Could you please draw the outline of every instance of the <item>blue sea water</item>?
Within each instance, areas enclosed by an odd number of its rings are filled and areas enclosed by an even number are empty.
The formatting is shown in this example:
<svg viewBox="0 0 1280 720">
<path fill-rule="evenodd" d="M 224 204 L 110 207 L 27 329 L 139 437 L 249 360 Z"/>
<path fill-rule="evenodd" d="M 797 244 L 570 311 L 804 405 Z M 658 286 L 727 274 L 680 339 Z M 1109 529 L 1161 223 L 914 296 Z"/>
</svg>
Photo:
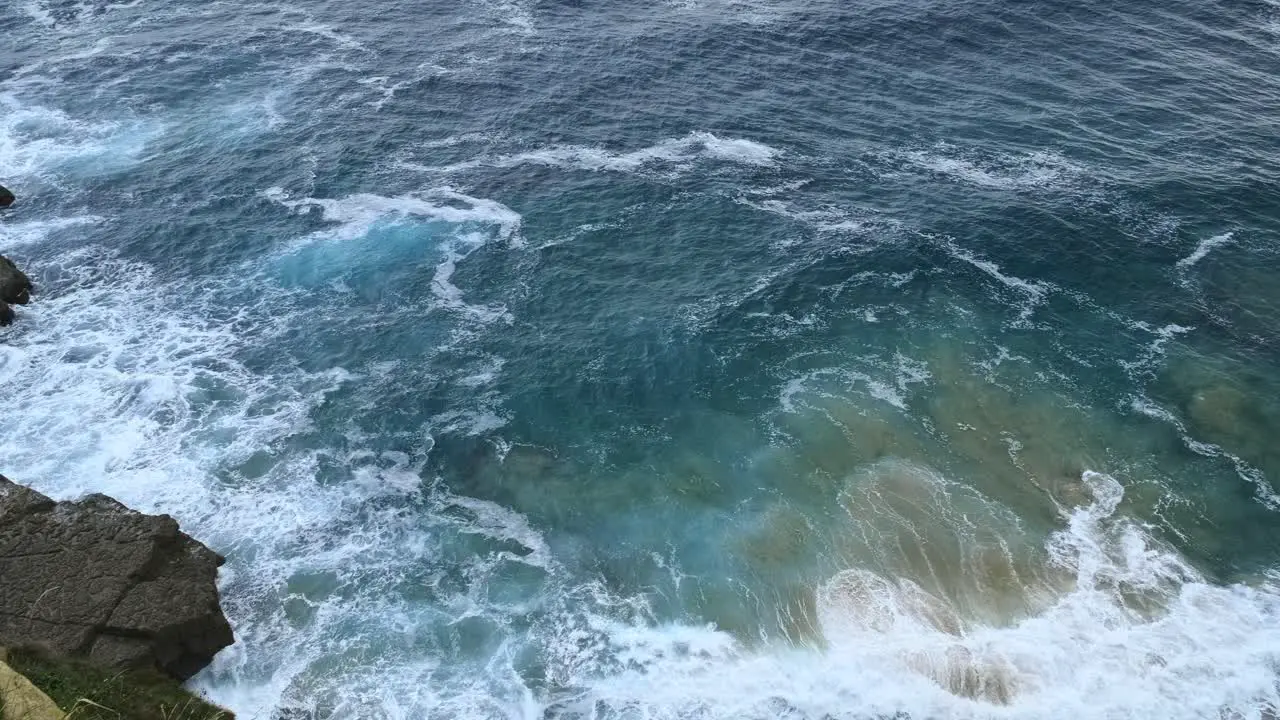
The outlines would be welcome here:
<svg viewBox="0 0 1280 720">
<path fill-rule="evenodd" d="M 227 557 L 220 588 L 238 639 L 192 685 L 245 718 L 1243 718 L 1280 714 L 1280 4 L 1255 1 L 712 0 L 206 1 L 10 0 L 0 10 L 0 177 L 21 199 L 0 221 L 0 248 L 34 276 L 40 294 L 0 336 L 0 472 L 60 498 L 98 490 L 146 511 L 165 512 Z"/>
</svg>

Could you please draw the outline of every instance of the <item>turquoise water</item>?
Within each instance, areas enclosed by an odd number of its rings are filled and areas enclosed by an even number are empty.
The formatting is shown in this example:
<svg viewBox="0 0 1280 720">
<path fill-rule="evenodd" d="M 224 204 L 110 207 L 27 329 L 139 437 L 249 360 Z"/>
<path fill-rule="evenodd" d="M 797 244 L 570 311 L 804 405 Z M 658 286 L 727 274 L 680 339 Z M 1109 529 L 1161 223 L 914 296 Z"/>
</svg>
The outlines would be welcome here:
<svg viewBox="0 0 1280 720">
<path fill-rule="evenodd" d="M 1280 7 L 1266 2 L 1187 3 L 777 2 L 693 0 L 632 7 L 610 0 L 329 3 L 28 0 L 0 15 L 0 179 L 21 198 L 0 222 L 0 248 L 35 277 L 40 295 L 0 337 L 0 471 L 59 498 L 104 491 L 139 509 L 167 513 L 228 558 L 220 587 L 238 639 L 193 685 L 246 718 L 1267 718 L 1280 711 L 1280 284 Z"/>
</svg>

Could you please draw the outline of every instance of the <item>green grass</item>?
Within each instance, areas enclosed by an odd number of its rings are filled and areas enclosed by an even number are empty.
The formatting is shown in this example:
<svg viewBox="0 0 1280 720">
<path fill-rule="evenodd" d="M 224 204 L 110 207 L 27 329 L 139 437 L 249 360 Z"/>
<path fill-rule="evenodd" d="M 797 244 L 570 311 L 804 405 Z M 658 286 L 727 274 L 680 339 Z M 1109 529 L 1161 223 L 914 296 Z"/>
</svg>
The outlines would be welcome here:
<svg viewBox="0 0 1280 720">
<path fill-rule="evenodd" d="M 145 670 L 120 671 L 100 668 L 82 662 L 50 658 L 36 651 L 9 649 L 7 663 L 26 677 L 67 713 L 69 720 L 235 720 L 231 713 L 207 702 L 184 688 L 176 681 L 155 671 Z"/>
</svg>

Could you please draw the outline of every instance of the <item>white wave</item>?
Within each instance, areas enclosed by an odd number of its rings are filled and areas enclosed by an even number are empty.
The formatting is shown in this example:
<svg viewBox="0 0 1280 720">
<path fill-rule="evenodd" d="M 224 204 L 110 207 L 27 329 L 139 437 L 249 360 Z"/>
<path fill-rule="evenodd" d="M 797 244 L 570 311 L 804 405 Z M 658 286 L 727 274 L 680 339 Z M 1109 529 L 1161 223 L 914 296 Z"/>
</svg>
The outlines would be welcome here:
<svg viewBox="0 0 1280 720">
<path fill-rule="evenodd" d="M 946 246 L 953 257 L 964 261 L 977 268 L 1006 286 L 1024 293 L 1034 300 L 1040 300 L 1052 287 L 1049 283 L 1037 281 L 1028 281 L 1002 273 L 998 264 L 982 259 L 967 251 L 961 249 L 952 243 L 948 243 Z"/>
<path fill-rule="evenodd" d="M 427 632 L 442 612 L 458 623 L 475 614 L 486 617 L 515 611 L 485 594 L 513 564 L 543 572 L 553 566 L 548 547 L 525 518 L 506 509 L 456 494 L 437 493 L 430 506 L 464 511 L 423 516 L 413 505 L 436 492 L 423 482 L 422 462 L 432 446 L 430 436 L 403 439 L 404 451 L 368 450 L 358 427 L 347 428 L 343 439 L 317 444 L 313 416 L 334 392 L 355 387 L 366 378 L 338 367 L 307 372 L 286 362 L 253 369 L 237 359 L 307 321 L 307 308 L 291 307 L 262 286 L 255 304 L 228 320 L 209 319 L 196 289 L 164 283 L 145 264 L 123 261 L 100 249 L 85 248 L 61 253 L 58 285 L 27 309 L 21 332 L 0 341 L 0 411 L 19 419 L 0 438 L 6 474 L 59 498 L 103 491 L 140 510 L 173 514 L 193 534 L 231 557 L 220 578 L 225 606 L 239 640 L 195 683 L 244 717 L 268 717 L 274 709 L 299 699 L 325 703 L 340 691 L 360 716 L 376 715 L 410 696 L 387 697 L 388 688 L 420 686 L 434 655 L 424 650 L 325 674 L 314 668 L 361 651 L 374 658 L 378 642 L 394 645 L 400 633 Z M 462 554 L 467 586 L 446 594 L 443 609 L 422 610 L 421 596 L 440 573 L 443 538 L 464 536 L 498 546 L 515 541 L 528 553 L 501 551 L 474 558 Z M 397 375 L 396 366 L 368 369 Z"/>
<path fill-rule="evenodd" d="M 642 206 L 636 205 L 621 211 L 607 221 L 581 224 L 573 228 L 563 235 L 553 237 L 538 246 L 539 251 L 545 249 L 574 242 L 584 235 L 598 233 L 605 230 L 611 230 L 623 228 L 631 218 L 641 211 Z"/>
<path fill-rule="evenodd" d="M 500 133 L 470 132 L 457 135 L 453 135 L 433 140 L 423 141 L 416 144 L 420 147 L 431 149 L 435 148 L 450 147 L 466 144 L 490 144 L 503 139 L 504 135 Z M 440 67 L 433 70 L 441 71 Z"/>
<path fill-rule="evenodd" d="M 797 207 L 795 203 L 783 199 L 771 198 L 758 200 L 741 197 L 736 200 L 744 205 L 789 219 L 811 227 L 819 233 L 839 235 L 860 233 L 867 228 L 867 222 L 848 211 L 830 207 L 808 210 Z"/>
<path fill-rule="evenodd" d="M 522 35 L 530 36 L 535 35 L 537 31 L 532 10 L 524 0 L 478 0 L 481 7 L 491 18 L 512 31 Z"/>
<path fill-rule="evenodd" d="M 434 167 L 402 163 L 407 168 L 447 174 L 479 167 L 511 168 L 523 165 L 539 165 L 583 170 L 631 173 L 653 168 L 680 173 L 702 158 L 752 166 L 770 166 L 782 154 L 779 150 L 751 140 L 719 137 L 707 132 L 693 132 L 683 137 L 665 140 L 650 146 L 629 152 L 616 152 L 596 147 L 572 145 L 553 146 L 516 154 L 482 158 L 443 167 Z"/>
<path fill-rule="evenodd" d="M 415 217 L 441 221 L 461 226 L 455 229 L 431 251 L 439 256 L 431 286 L 432 293 L 441 307 L 462 313 L 483 324 L 499 321 L 509 322 L 513 319 L 502 305 L 475 305 L 464 302 L 464 292 L 451 281 L 458 263 L 487 243 L 492 233 L 467 229 L 468 225 L 496 228 L 498 237 L 512 247 L 523 247 L 524 241 L 520 234 L 522 217 L 496 201 L 473 198 L 451 190 L 438 190 L 428 199 L 410 196 L 388 197 L 371 194 L 359 194 L 340 199 L 323 199 L 307 198 L 292 201 L 281 188 L 271 188 L 263 194 L 298 213 L 318 207 L 324 219 L 338 224 L 338 226 L 299 240 L 286 250 L 286 254 L 294 254 L 319 241 L 335 239 L 348 242 L 366 236 L 376 224 L 390 218 Z"/>
<path fill-rule="evenodd" d="M 58 259 L 63 280 L 57 291 L 28 306 L 23 336 L 1 346 L 0 371 L 11 390 L 3 401 L 22 405 L 23 423 L 7 432 L 2 447 L 9 465 L 25 482 L 42 483 L 58 496 L 92 491 L 119 492 L 123 499 L 144 508 L 190 508 L 189 485 L 156 487 L 148 479 L 192 469 L 178 429 L 195 432 L 198 425 L 219 438 L 219 452 L 252 454 L 262 437 L 242 445 L 240 439 L 271 426 L 284 430 L 303 420 L 307 402 L 297 394 L 341 384 L 346 376 L 339 370 L 298 378 L 294 390 L 272 379 L 256 379 L 228 358 L 243 342 L 229 327 L 174 313 L 158 291 L 161 286 L 146 265 L 122 262 L 91 248 L 65 252 Z M 220 401 L 230 402 L 223 412 Z M 57 450 L 48 446 L 56 438 Z"/>
<path fill-rule="evenodd" d="M 1094 501 L 1071 512 L 1046 545 L 1046 566 L 1069 576 L 1069 585 L 1041 611 L 1006 624 L 982 625 L 958 617 L 948 598 L 932 595 L 909 581 L 854 569 L 838 573 L 818 590 L 818 610 L 823 636 L 821 649 L 775 647 L 749 648 L 711 627 L 646 625 L 597 621 L 608 639 L 564 654 L 562 671 L 582 692 L 552 708 L 551 717 L 644 717 L 653 720 L 740 718 L 1001 718 L 1058 719 L 1267 717 L 1280 707 L 1276 665 L 1280 644 L 1280 590 L 1272 578 L 1253 586 L 1210 584 L 1177 554 L 1152 538 L 1141 526 L 1116 515 L 1123 489 L 1115 479 L 1097 473 L 1086 473 L 1081 479 Z"/>
<path fill-rule="evenodd" d="M 946 239 L 940 243 L 952 257 L 967 263 L 1009 288 L 1027 297 L 1026 302 L 1020 305 L 1015 325 L 1026 324 L 1036 308 L 1055 288 L 1053 284 L 1042 281 L 1031 281 L 1005 274 L 997 264 L 979 257 L 972 253 L 957 246 L 953 240 Z"/>
<path fill-rule="evenodd" d="M 369 52 L 368 48 L 357 40 L 339 32 L 331 26 L 313 19 L 308 12 L 305 21 L 287 24 L 282 27 L 284 31 L 316 36 L 332 42 L 344 49 Z"/>
<path fill-rule="evenodd" d="M 958 182 L 993 189 L 1025 190 L 1060 186 L 1080 175 L 1081 169 L 1058 155 L 1042 151 L 1022 155 L 1000 154 L 979 158 L 972 158 L 953 146 L 942 144 L 930 151 L 916 150 L 902 152 L 901 156 L 914 166 Z"/>
<path fill-rule="evenodd" d="M 504 427 L 508 422 L 507 418 L 493 411 L 449 411 L 432 417 L 433 424 L 443 432 L 454 432 L 474 436 L 481 435 Z"/>
<path fill-rule="evenodd" d="M 304 198 L 293 200 L 281 188 L 273 187 L 264 192 L 265 196 L 297 212 L 304 212 L 312 208 L 320 209 L 324 219 L 341 225 L 329 234 L 340 239 L 351 239 L 365 235 L 374 223 L 388 216 L 416 216 L 458 224 L 472 223 L 496 226 L 499 230 L 499 237 L 514 247 L 522 246 L 524 241 L 520 234 L 522 219 L 518 213 L 496 201 L 471 197 L 447 188 L 437 189 L 425 197 L 406 196 L 388 197 L 366 193 L 358 194 L 339 199 Z"/>
<path fill-rule="evenodd" d="M 331 394 L 361 379 L 348 371 L 256 373 L 235 360 L 236 351 L 262 339 L 174 306 L 183 289 L 161 285 L 147 268 L 82 250 L 63 259 L 74 276 L 58 294 L 32 306 L 31 335 L 0 346 L 0 412 L 23 419 L 0 438 L 7 472 L 59 497 L 104 490 L 141 509 L 169 512 L 232 558 L 223 576 L 224 598 L 240 642 L 195 684 L 245 717 L 267 717 L 275 708 L 300 703 L 346 717 L 516 717 L 681 718 L 872 717 L 900 712 L 919 718 L 1195 717 L 1257 716 L 1277 701 L 1274 664 L 1280 641 L 1280 595 L 1270 580 L 1255 587 L 1211 585 L 1139 526 L 1117 517 L 1120 484 L 1100 474 L 1083 477 L 1096 501 L 1073 512 L 1045 549 L 1050 565 L 1071 576 L 1072 586 L 1042 612 L 1001 626 L 952 620 L 947 598 L 930 595 L 909 582 L 852 568 L 822 584 L 817 593 L 824 648 L 752 647 L 710 626 L 633 622 L 628 612 L 595 614 L 581 627 L 562 620 L 536 626 L 527 638 L 512 634 L 541 603 L 577 603 L 550 581 L 536 593 L 502 591 L 504 577 L 521 572 L 551 574 L 558 567 L 550 545 L 528 519 L 500 505 L 424 486 L 419 456 L 354 448 L 289 448 Z M 472 663 L 432 649 L 433 634 L 452 630 L 500 637 Z M 546 676 L 568 688 L 566 695 L 530 689 L 517 668 L 530 643 L 546 661 Z M 478 554 L 463 547 L 464 567 L 441 565 L 449 537 L 471 538 L 497 546 Z M 908 383 L 921 381 L 923 365 L 899 356 L 881 362 Z M 325 481 L 324 466 L 350 468 L 350 482 Z M 1136 594 L 1155 599 L 1156 611 L 1130 604 Z M 601 603 L 616 611 L 632 601 L 605 597 Z M 412 504 L 420 496 L 436 512 L 424 513 Z"/>
<path fill-rule="evenodd" d="M 362 377 L 338 367 L 314 371 L 249 369 L 236 358 L 308 322 L 308 310 L 283 301 L 269 283 L 261 283 L 243 311 L 225 320 L 210 319 L 201 290 L 164 284 L 145 264 L 125 262 L 97 248 L 62 251 L 44 268 L 53 279 L 0 344 L 0 410 L 22 418 L 0 438 L 5 473 L 59 498 L 103 491 L 141 510 L 173 514 L 191 532 L 232 558 L 221 574 L 224 603 L 240 642 L 221 656 L 197 684 L 247 717 L 264 716 L 292 699 L 323 696 L 333 686 L 365 699 L 386 692 L 388 678 L 409 677 L 420 666 L 411 660 L 317 679 L 313 666 L 340 657 L 363 640 L 388 637 L 386 627 L 370 627 L 354 641 L 347 633 L 354 618 L 405 618 L 406 626 L 422 622 L 394 583 L 438 557 L 439 526 L 424 527 L 403 505 L 422 491 L 421 456 L 367 450 L 354 428 L 343 446 L 290 447 L 297 437 L 314 433 L 312 416 L 331 393 L 357 385 Z M 73 172 L 109 170 L 138 160 L 144 145 L 127 125 L 87 123 L 7 96 L 0 96 L 0 173 L 21 193 L 26 186 L 62 182 Z M 464 255 L 494 237 L 519 246 L 520 216 L 502 205 L 443 190 L 425 198 L 290 199 L 278 190 L 271 194 L 298 212 L 314 207 L 337 226 L 333 233 L 300 240 L 295 247 L 339 236 L 359 236 L 380 219 L 415 216 L 471 228 L 448 234 L 439 255 L 433 291 L 442 306 L 483 313 L 491 308 L 462 306 L 451 275 Z M 18 215 L 0 224 L 0 239 L 7 248 L 38 245 L 71 225 L 111 221 L 91 215 L 23 221 Z M 501 364 L 463 369 L 477 395 L 474 424 L 504 422 L 490 410 L 499 400 L 483 390 Z M 484 586 L 483 575 L 515 560 L 484 558 L 468 566 L 475 583 Z M 508 537 L 496 516 L 474 535 Z M 330 578 L 336 590 L 306 590 L 308 577 Z M 432 437 L 426 433 L 405 442 L 429 453 Z M 261 271 L 260 260 L 229 274 L 240 279 Z M 535 546 L 523 565 L 546 558 Z"/>
<path fill-rule="evenodd" d="M 1149 398 L 1139 396 L 1130 399 L 1130 409 L 1140 414 L 1166 423 L 1174 428 L 1183 444 L 1194 453 L 1206 457 L 1221 457 L 1231 462 L 1238 476 L 1254 487 L 1255 496 L 1260 503 L 1273 510 L 1280 510 L 1280 495 L 1272 486 L 1265 474 L 1241 458 L 1218 445 L 1198 440 L 1192 436 L 1183 422 L 1174 414 Z"/>
<path fill-rule="evenodd" d="M 462 532 L 483 534 L 487 537 L 515 541 L 530 552 L 527 556 L 513 556 L 513 559 L 550 570 L 552 563 L 551 552 L 541 534 L 533 528 L 525 517 L 514 511 L 492 502 L 448 494 L 443 494 L 438 501 L 441 507 L 456 507 L 466 509 L 471 516 L 462 527 Z"/>
<path fill-rule="evenodd" d="M 226 142 L 230 139 L 258 132 L 275 130 L 287 124 L 289 120 L 279 109 L 278 104 L 285 91 L 278 87 L 268 91 L 258 98 L 241 100 L 222 108 L 222 117 L 209 118 L 206 111 L 197 122 L 201 124 L 216 123 L 213 127 L 202 130 L 217 138 L 219 142 Z"/>
<path fill-rule="evenodd" d="M 1112 314 L 1131 328 L 1152 334 L 1154 338 L 1146 345 L 1142 349 L 1139 355 L 1133 360 L 1119 360 L 1118 364 L 1126 370 L 1135 380 L 1139 380 L 1140 375 L 1154 371 L 1165 354 L 1166 345 L 1172 340 L 1181 335 L 1191 332 L 1195 328 L 1172 323 L 1156 328 L 1143 321 L 1135 321 L 1122 318 Z"/>
<path fill-rule="evenodd" d="M 682 306 L 679 313 L 685 324 L 692 329 L 704 329 L 713 321 L 717 314 L 728 308 L 737 308 L 766 290 L 780 277 L 786 277 L 796 266 L 792 263 L 784 266 L 773 268 L 755 279 L 750 287 L 730 292 L 722 292 Z"/>
<path fill-rule="evenodd" d="M 692 133 L 688 138 L 701 142 L 704 150 L 709 156 L 733 162 L 756 165 L 767 165 L 772 163 L 779 152 L 771 147 L 751 140 L 730 138 L 723 139 L 708 133 Z"/>
<path fill-rule="evenodd" d="M 51 235 L 68 228 L 100 224 L 105 220 L 100 216 L 86 215 L 82 216 L 70 216 L 46 220 L 7 220 L 0 224 L 0 247 L 8 251 L 25 246 L 41 244 Z"/>
<path fill-rule="evenodd" d="M 924 363 L 896 353 L 892 362 L 872 361 L 892 378 L 874 377 L 866 372 L 844 368 L 825 368 L 812 371 L 785 383 L 780 393 L 779 404 L 783 412 L 795 412 L 802 405 L 809 405 L 801 399 L 808 395 L 824 398 L 841 397 L 838 393 L 850 390 L 862 384 L 868 395 L 901 410 L 907 410 L 907 401 L 911 385 L 925 383 L 932 377 Z"/>
<path fill-rule="evenodd" d="M 380 91 L 382 97 L 365 103 L 376 110 L 382 110 L 388 103 L 393 101 L 397 93 L 422 81 L 425 76 L 417 76 L 413 78 L 392 83 L 390 76 L 370 76 L 357 80 L 359 84 L 373 87 Z M 431 68 L 436 72 L 441 72 L 444 68 Z"/>
<path fill-rule="evenodd" d="M 1189 268 L 1204 258 L 1215 248 L 1230 243 L 1233 239 L 1233 232 L 1227 232 L 1201 241 L 1190 255 L 1177 261 L 1176 266 L 1182 269 Z"/>
<path fill-rule="evenodd" d="M 110 56 L 114 54 L 107 52 L 114 44 L 110 37 L 97 38 L 92 45 L 86 46 L 70 43 L 83 40 L 72 25 L 62 25 L 59 29 L 61 41 L 71 45 L 65 52 L 51 53 L 42 56 L 30 63 L 22 66 L 14 71 L 14 78 L 25 78 L 29 76 L 37 78 L 42 74 L 36 71 L 46 70 L 44 74 L 56 74 L 57 68 L 64 63 L 72 63 L 105 55 Z M 125 57 L 134 54 L 124 50 L 120 56 Z M 111 82 L 120 82 L 126 75 Z"/>
<path fill-rule="evenodd" d="M 144 0 L 131 0 L 127 2 L 109 2 L 82 0 L 76 3 L 57 3 L 59 9 L 64 12 L 72 10 L 66 15 L 73 19 L 71 23 L 64 22 L 66 18 L 58 18 L 49 9 L 54 0 L 29 0 L 22 4 L 21 8 L 29 18 L 37 24 L 50 29 L 55 29 L 68 34 L 77 32 L 75 27 L 67 28 L 66 26 L 86 18 L 100 20 L 102 16 L 110 12 L 138 7 Z"/>
<path fill-rule="evenodd" d="M 25 181 L 41 180 L 58 184 L 67 176 L 85 177 L 114 172 L 131 166 L 141 159 L 147 145 L 163 131 L 163 125 L 141 120 L 125 122 L 88 122 L 74 118 L 59 110 L 26 103 L 11 93 L 0 93 L 0 177 L 6 178 L 16 191 L 21 190 Z"/>
<path fill-rule="evenodd" d="M 52 28 L 56 25 L 56 18 L 49 11 L 38 2 L 31 0 L 22 4 L 22 9 L 31 20 L 45 27 Z"/>
</svg>

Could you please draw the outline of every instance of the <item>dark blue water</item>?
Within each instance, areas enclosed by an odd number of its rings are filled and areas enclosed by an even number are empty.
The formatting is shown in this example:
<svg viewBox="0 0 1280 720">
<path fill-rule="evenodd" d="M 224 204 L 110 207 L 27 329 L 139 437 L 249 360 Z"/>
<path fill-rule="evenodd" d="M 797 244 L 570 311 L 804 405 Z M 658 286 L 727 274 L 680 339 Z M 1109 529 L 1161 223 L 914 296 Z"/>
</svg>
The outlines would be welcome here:
<svg viewBox="0 0 1280 720">
<path fill-rule="evenodd" d="M 144 510 L 168 512 L 227 557 L 222 596 L 239 639 L 193 685 L 246 718 L 1270 718 L 1280 706 L 1280 213 L 1280 6 L 1265 2 L 665 2 L 334 2 L 15 0 L 0 13 L 0 177 L 21 199 L 0 221 L 0 248 L 35 277 L 40 295 L 0 337 L 0 471 L 62 498 L 100 490 Z"/>
</svg>

